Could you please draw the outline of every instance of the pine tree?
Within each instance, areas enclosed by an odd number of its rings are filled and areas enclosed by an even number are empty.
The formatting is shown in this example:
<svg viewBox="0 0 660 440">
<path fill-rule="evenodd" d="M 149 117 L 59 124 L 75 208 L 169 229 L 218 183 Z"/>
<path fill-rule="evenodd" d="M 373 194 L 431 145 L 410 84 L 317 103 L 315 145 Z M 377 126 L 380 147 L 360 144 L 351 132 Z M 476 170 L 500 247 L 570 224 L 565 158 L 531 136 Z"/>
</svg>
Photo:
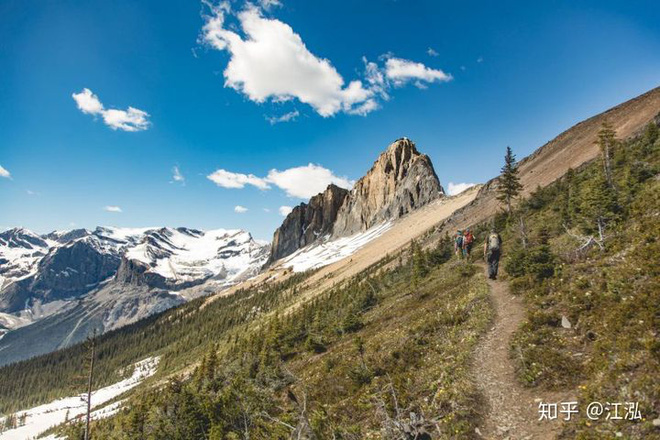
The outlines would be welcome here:
<svg viewBox="0 0 660 440">
<path fill-rule="evenodd" d="M 613 150 L 617 143 L 616 133 L 612 126 L 609 122 L 605 121 L 602 125 L 598 135 L 598 139 L 596 142 L 600 148 L 602 156 L 604 173 L 608 186 L 612 188 L 614 187 L 612 175 L 612 168 L 611 161 Z"/>
<path fill-rule="evenodd" d="M 512 209 L 512 202 L 519 193 L 522 188 L 518 174 L 518 165 L 515 156 L 510 147 L 507 146 L 505 157 L 505 163 L 501 170 L 501 176 L 499 177 L 498 190 L 498 200 L 505 203 L 508 213 L 511 213 Z"/>
</svg>

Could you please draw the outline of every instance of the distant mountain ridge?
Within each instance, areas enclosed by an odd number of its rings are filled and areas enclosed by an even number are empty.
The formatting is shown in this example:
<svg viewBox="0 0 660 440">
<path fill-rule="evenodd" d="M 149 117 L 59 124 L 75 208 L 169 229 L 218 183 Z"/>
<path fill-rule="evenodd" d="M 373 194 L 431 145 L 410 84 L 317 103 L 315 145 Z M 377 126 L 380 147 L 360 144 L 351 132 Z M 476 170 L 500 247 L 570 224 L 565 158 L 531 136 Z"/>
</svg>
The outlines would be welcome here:
<svg viewBox="0 0 660 440">
<path fill-rule="evenodd" d="M 290 255 L 299 249 L 320 240 L 349 236 L 366 230 L 383 222 L 396 219 L 445 195 L 444 191 L 428 156 L 419 152 L 413 142 L 406 138 L 401 138 L 391 144 L 377 159 L 370 170 L 349 191 L 331 184 L 324 192 L 312 197 L 308 203 L 302 203 L 294 208 L 274 234 L 271 248 L 270 263 Z"/>
<path fill-rule="evenodd" d="M 0 365 L 11 355 L 5 344 L 18 339 L 21 333 L 32 333 L 39 325 L 27 331 L 24 326 L 49 318 L 48 350 L 57 349 L 63 342 L 52 335 L 65 335 L 66 344 L 73 343 L 85 337 L 83 330 L 87 327 L 108 330 L 142 318 L 197 296 L 218 290 L 256 274 L 268 257 L 268 243 L 257 241 L 247 232 L 240 230 L 219 230 L 203 231 L 186 228 L 123 228 L 99 227 L 92 231 L 81 229 L 54 232 L 41 236 L 23 228 L 16 228 L 0 233 L 0 351 Z M 72 313 L 79 317 L 74 323 L 71 319 Z M 23 347 L 25 353 L 36 353 Z M 61 329 L 53 332 L 52 326 Z"/>
</svg>

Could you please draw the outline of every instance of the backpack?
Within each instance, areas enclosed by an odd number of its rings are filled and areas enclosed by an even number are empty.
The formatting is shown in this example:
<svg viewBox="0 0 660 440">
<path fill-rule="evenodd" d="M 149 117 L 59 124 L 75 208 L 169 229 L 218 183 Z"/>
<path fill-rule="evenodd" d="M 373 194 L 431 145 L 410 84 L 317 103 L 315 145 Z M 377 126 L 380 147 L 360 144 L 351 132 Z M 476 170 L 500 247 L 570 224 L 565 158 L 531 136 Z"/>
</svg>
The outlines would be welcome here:
<svg viewBox="0 0 660 440">
<path fill-rule="evenodd" d="M 462 248 L 463 244 L 463 237 L 462 235 L 458 235 L 455 240 L 457 247 Z"/>
<path fill-rule="evenodd" d="M 471 232 L 468 232 L 464 237 L 464 243 L 465 245 L 469 245 L 473 243 L 474 237 Z"/>
<path fill-rule="evenodd" d="M 493 233 L 489 235 L 488 240 L 488 249 L 491 250 L 498 250 L 500 246 L 500 239 L 498 235 L 499 234 Z"/>
</svg>

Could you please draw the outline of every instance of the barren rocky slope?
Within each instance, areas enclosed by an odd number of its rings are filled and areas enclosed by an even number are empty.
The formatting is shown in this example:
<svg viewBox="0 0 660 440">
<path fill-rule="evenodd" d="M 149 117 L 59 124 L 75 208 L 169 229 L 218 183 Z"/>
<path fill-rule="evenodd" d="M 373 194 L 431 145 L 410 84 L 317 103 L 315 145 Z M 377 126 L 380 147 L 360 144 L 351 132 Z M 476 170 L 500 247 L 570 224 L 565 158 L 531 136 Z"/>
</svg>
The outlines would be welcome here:
<svg viewBox="0 0 660 440">
<path fill-rule="evenodd" d="M 539 186 L 544 187 L 561 177 L 571 168 L 575 169 L 599 155 L 599 148 L 595 143 L 598 132 L 605 121 L 609 122 L 615 130 L 619 139 L 625 139 L 639 132 L 660 113 L 660 86 L 575 125 L 562 133 L 519 162 L 520 179 L 523 186 L 523 196 L 528 195 Z M 445 225 L 443 231 L 467 226 L 481 222 L 496 213 L 500 206 L 496 198 L 498 177 L 488 181 L 481 189 L 473 202 L 453 215 Z"/>
</svg>

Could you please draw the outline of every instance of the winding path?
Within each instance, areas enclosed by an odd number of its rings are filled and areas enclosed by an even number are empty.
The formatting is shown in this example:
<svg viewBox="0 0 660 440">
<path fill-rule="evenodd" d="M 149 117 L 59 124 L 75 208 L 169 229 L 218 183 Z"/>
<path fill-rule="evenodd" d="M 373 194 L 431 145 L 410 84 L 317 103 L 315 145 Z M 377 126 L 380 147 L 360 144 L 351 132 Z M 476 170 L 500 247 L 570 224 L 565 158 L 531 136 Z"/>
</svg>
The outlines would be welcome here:
<svg viewBox="0 0 660 440">
<path fill-rule="evenodd" d="M 491 328 L 477 348 L 475 356 L 474 371 L 475 379 L 485 399 L 486 407 L 484 420 L 476 432 L 477 436 L 485 439 L 536 440 L 554 439 L 562 428 L 560 420 L 546 421 L 539 421 L 538 407 L 540 402 L 558 402 L 570 400 L 565 393 L 556 393 L 524 388 L 517 381 L 513 362 L 510 357 L 510 343 L 513 335 L 525 317 L 525 309 L 520 299 L 511 295 L 506 282 L 488 279 L 495 315 Z M 485 271 L 487 266 L 481 265 Z"/>
</svg>

